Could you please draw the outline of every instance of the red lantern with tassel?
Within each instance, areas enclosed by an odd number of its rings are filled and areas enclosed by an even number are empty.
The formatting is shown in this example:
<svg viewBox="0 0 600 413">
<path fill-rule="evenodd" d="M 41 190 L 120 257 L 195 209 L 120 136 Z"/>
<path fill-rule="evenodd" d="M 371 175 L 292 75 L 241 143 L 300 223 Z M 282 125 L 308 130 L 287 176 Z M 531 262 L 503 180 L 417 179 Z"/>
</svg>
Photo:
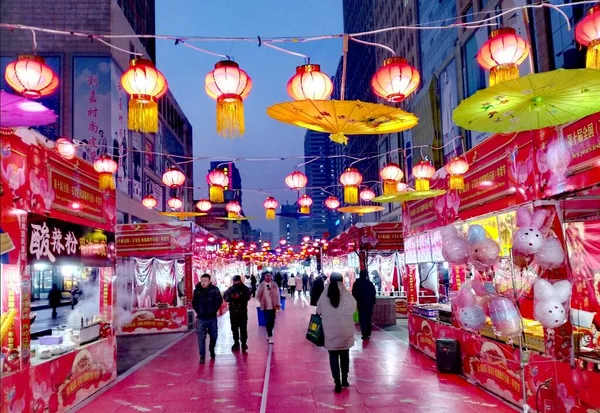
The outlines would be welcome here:
<svg viewBox="0 0 600 413">
<path fill-rule="evenodd" d="M 99 174 L 99 189 L 103 190 L 107 189 L 114 190 L 115 186 L 114 174 L 117 170 L 118 166 L 116 162 L 112 158 L 106 154 L 104 154 L 97 159 L 93 164 L 94 168 Z"/>
<path fill-rule="evenodd" d="M 294 171 L 294 172 L 287 176 L 285 179 L 286 184 L 293 190 L 299 191 L 307 185 L 307 177 L 302 172 L 298 171 Z"/>
<path fill-rule="evenodd" d="M 290 97 L 295 100 L 326 100 L 331 96 L 333 89 L 333 85 L 331 79 L 325 74 L 320 71 L 320 65 L 311 64 L 296 67 L 296 74 L 288 81 L 287 88 L 287 92 Z"/>
<path fill-rule="evenodd" d="M 412 170 L 413 174 L 415 178 L 415 189 L 418 191 L 428 191 L 430 188 L 430 180 L 435 173 L 435 168 L 429 160 L 425 158 L 415 165 Z"/>
<path fill-rule="evenodd" d="M 202 212 L 206 213 L 211 210 L 212 206 L 212 204 L 209 200 L 205 199 L 201 199 L 196 203 L 196 207 Z"/>
<path fill-rule="evenodd" d="M 269 220 L 274 220 L 276 216 L 276 209 L 279 205 L 278 201 L 274 198 L 273 197 L 269 197 L 264 201 L 263 205 L 266 210 L 266 219 Z"/>
<path fill-rule="evenodd" d="M 242 208 L 238 201 L 229 201 L 226 206 L 226 210 L 228 211 L 228 217 L 231 218 L 235 218 L 239 217 Z"/>
<path fill-rule="evenodd" d="M 469 170 L 469 164 L 462 158 L 458 157 L 454 157 L 445 165 L 445 169 L 450 176 L 450 189 L 455 190 L 460 190 L 464 189 L 464 174 Z"/>
<path fill-rule="evenodd" d="M 374 191 L 368 188 L 366 188 L 360 192 L 360 198 L 364 201 L 368 202 L 372 201 L 375 197 L 376 195 Z"/>
<path fill-rule="evenodd" d="M 174 210 L 178 210 L 182 208 L 183 206 L 183 201 L 179 198 L 175 196 L 175 197 L 170 198 L 167 202 L 168 206 L 172 209 Z"/>
<path fill-rule="evenodd" d="M 154 196 L 149 194 L 142 200 L 142 205 L 148 209 L 153 209 L 158 203 L 158 202 Z"/>
<path fill-rule="evenodd" d="M 490 71 L 489 82 L 490 86 L 519 77 L 519 71 L 518 67 L 527 57 L 529 53 L 528 43 L 521 36 L 517 35 L 515 30 L 511 28 L 501 28 L 491 32 L 490 37 L 477 53 L 477 62 L 484 68 Z"/>
<path fill-rule="evenodd" d="M 70 160 L 74 158 L 76 153 L 75 146 L 69 139 L 65 138 L 59 138 L 56 142 L 56 149 L 59 154 L 65 159 Z"/>
<path fill-rule="evenodd" d="M 586 67 L 592 69 L 596 69 L 600 70 L 600 5 L 597 5 L 590 8 L 586 16 L 578 22 L 575 28 L 575 38 L 581 45 L 587 47 L 586 60 Z"/>
<path fill-rule="evenodd" d="M 178 169 L 174 167 L 169 167 L 165 172 L 162 177 L 162 181 L 167 187 L 171 188 L 175 188 L 179 187 L 183 185 L 185 181 L 185 175 Z"/>
<path fill-rule="evenodd" d="M 300 206 L 300 213 L 303 214 L 309 214 L 310 212 L 310 208 L 313 203 L 313 202 L 312 198 L 305 194 L 300 197 L 297 202 Z"/>
<path fill-rule="evenodd" d="M 394 56 L 385 60 L 382 67 L 378 69 L 376 73 L 372 76 L 371 85 L 374 93 L 390 102 L 401 102 L 416 90 L 420 83 L 420 75 L 417 69 L 411 66 L 405 58 Z"/>
<path fill-rule="evenodd" d="M 380 176 L 383 181 L 383 195 L 393 195 L 397 194 L 397 185 L 402 179 L 404 175 L 399 165 L 395 163 L 388 163 L 380 172 Z"/>
<path fill-rule="evenodd" d="M 50 67 L 45 64 L 45 60 L 41 57 L 36 55 L 21 55 L 14 61 L 8 64 L 5 71 L 5 80 L 16 92 L 28 98 L 36 99 L 53 93 L 57 88 L 59 84 L 59 80 L 57 75 Z"/>
<path fill-rule="evenodd" d="M 325 206 L 331 210 L 336 210 L 340 205 L 340 203 L 337 197 L 333 196 L 329 196 L 325 201 Z"/>
<path fill-rule="evenodd" d="M 207 176 L 207 182 L 210 186 L 209 191 L 209 197 L 211 202 L 216 203 L 224 203 L 224 187 L 228 184 L 228 179 L 223 170 L 219 169 L 212 169 Z"/>
<path fill-rule="evenodd" d="M 362 174 L 355 168 L 347 168 L 345 172 L 340 176 L 340 182 L 344 187 L 344 202 L 348 204 L 358 204 L 358 188 L 363 179 Z"/>
</svg>

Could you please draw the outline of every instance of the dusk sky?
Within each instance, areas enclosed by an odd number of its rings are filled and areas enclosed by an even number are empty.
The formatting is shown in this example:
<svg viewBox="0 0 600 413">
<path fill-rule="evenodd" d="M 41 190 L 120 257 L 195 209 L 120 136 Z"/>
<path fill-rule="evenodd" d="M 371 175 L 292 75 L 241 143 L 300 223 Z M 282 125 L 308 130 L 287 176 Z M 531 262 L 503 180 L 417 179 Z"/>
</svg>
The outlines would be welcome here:
<svg viewBox="0 0 600 413">
<path fill-rule="evenodd" d="M 277 122 L 266 115 L 267 106 L 290 99 L 286 92 L 287 81 L 295 72 L 295 67 L 304 63 L 303 59 L 252 43 L 240 42 L 216 42 L 194 43 L 199 47 L 230 56 L 252 77 L 253 87 L 245 102 L 246 134 L 240 139 L 226 140 L 218 136 L 215 127 L 215 101 L 206 95 L 204 88 L 204 78 L 220 58 L 192 50 L 165 40 L 157 40 L 157 64 L 169 81 L 169 85 L 192 125 L 194 138 L 194 156 L 216 157 L 222 160 L 232 157 L 272 157 L 303 156 L 305 130 Z M 243 0 L 213 1 L 179 0 L 175 2 L 156 1 L 156 34 L 200 36 L 248 37 L 309 36 L 341 33 L 343 29 L 341 0 L 306 0 L 300 3 L 277 0 L 247 1 Z M 244 161 L 235 163 L 241 172 L 243 189 L 268 189 L 280 203 L 294 202 L 296 194 L 285 187 L 284 178 L 301 160 L 258 162 Z M 321 70 L 329 75 L 334 75 L 341 53 L 341 39 L 304 43 L 283 43 L 278 46 L 308 55 L 313 63 L 321 65 Z M 243 194 L 243 205 L 246 215 L 256 217 L 250 224 L 278 235 L 278 221 L 265 221 L 262 203 L 268 194 L 245 190 Z M 196 191 L 196 197 L 207 195 L 205 179 L 209 161 L 197 161 L 194 165 L 194 186 L 203 188 L 202 194 Z"/>
</svg>

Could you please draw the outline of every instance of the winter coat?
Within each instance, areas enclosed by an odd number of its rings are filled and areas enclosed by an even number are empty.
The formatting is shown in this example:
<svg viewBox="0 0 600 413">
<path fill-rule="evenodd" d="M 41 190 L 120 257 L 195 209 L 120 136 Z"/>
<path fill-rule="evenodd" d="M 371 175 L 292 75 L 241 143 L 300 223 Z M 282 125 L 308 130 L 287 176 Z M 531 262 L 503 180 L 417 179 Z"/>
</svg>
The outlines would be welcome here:
<svg viewBox="0 0 600 413">
<path fill-rule="evenodd" d="M 295 284 L 296 288 L 298 291 L 302 290 L 302 284 L 303 286 L 302 278 L 298 276 L 299 277 L 295 277 Z"/>
<path fill-rule="evenodd" d="M 263 311 L 267 309 L 267 304 L 266 294 L 271 294 L 271 299 L 272 309 L 275 309 L 280 306 L 280 298 L 278 286 L 275 282 L 271 282 L 270 291 L 267 287 L 267 282 L 262 282 L 259 286 L 256 295 L 256 297 L 259 302 L 260 306 Z"/>
<path fill-rule="evenodd" d="M 234 284 L 224 292 L 223 297 L 225 301 L 229 304 L 229 309 L 231 317 L 247 317 L 248 311 L 248 302 L 251 298 L 251 291 L 248 287 L 243 284 Z"/>
<path fill-rule="evenodd" d="M 375 287 L 371 281 L 366 277 L 361 277 L 353 283 L 352 294 L 356 300 L 357 304 L 359 310 L 371 310 L 376 302 L 376 292 Z"/>
<path fill-rule="evenodd" d="M 322 294 L 324 290 L 324 277 L 320 276 L 316 278 L 316 279 L 313 283 L 310 293 L 310 305 L 312 306 L 316 306 L 320 297 Z"/>
<path fill-rule="evenodd" d="M 354 343 L 354 335 L 355 329 L 353 315 L 356 310 L 356 301 L 353 297 L 340 282 L 337 282 L 340 293 L 340 305 L 336 308 L 332 306 L 326 291 L 322 294 L 318 301 L 316 312 L 322 316 L 323 333 L 325 338 L 325 348 L 329 350 L 346 350 L 351 348 Z"/>
<path fill-rule="evenodd" d="M 218 312 L 223 302 L 223 299 L 218 288 L 211 283 L 207 288 L 203 288 L 199 282 L 195 288 L 192 303 L 192 305 L 199 319 L 204 320 L 209 320 L 217 317 Z"/>
<path fill-rule="evenodd" d="M 56 307 L 60 306 L 62 297 L 62 292 L 57 288 L 52 287 L 48 294 L 49 307 L 53 308 L 57 308 Z"/>
</svg>

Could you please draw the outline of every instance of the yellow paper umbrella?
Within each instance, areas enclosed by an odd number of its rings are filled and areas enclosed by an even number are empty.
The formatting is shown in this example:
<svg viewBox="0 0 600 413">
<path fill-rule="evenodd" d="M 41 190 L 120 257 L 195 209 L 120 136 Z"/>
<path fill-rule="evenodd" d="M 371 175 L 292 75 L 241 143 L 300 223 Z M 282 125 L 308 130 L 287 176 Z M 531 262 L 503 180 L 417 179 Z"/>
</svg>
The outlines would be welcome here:
<svg viewBox="0 0 600 413">
<path fill-rule="evenodd" d="M 384 195 L 374 198 L 372 202 L 385 203 L 393 203 L 413 201 L 425 199 L 439 196 L 444 194 L 447 190 L 430 190 L 418 191 L 410 190 L 394 195 Z"/>
<path fill-rule="evenodd" d="M 347 144 L 348 138 L 344 135 L 380 134 L 398 132 L 409 129 L 418 124 L 418 119 L 415 115 L 396 108 L 384 105 L 357 101 L 323 100 L 302 100 L 290 102 L 279 103 L 268 108 L 266 113 L 271 117 L 279 121 L 315 131 L 330 133 L 330 139 L 336 143 Z"/>
<path fill-rule="evenodd" d="M 196 212 L 160 212 L 161 215 L 171 217 L 175 217 L 181 219 L 179 220 L 183 220 L 187 218 L 199 216 L 206 216 L 207 214 L 208 213 Z"/>
<path fill-rule="evenodd" d="M 239 216 L 235 216 L 237 217 L 222 217 L 216 218 L 220 220 L 231 221 L 237 221 L 235 222 L 246 221 L 251 219 L 254 217 Z"/>
<path fill-rule="evenodd" d="M 589 69 L 558 70 L 528 75 L 520 78 L 497 84 L 492 87 L 481 90 L 462 102 L 454 111 L 453 118 L 457 125 L 470 130 L 494 133 L 506 133 L 533 130 L 569 123 L 600 111 L 600 71 Z"/>
<path fill-rule="evenodd" d="M 355 213 L 361 215 L 361 216 L 367 213 L 379 212 L 384 210 L 384 208 L 380 206 L 370 205 L 355 205 L 353 206 L 349 206 L 338 208 L 338 211 L 344 213 Z"/>
</svg>

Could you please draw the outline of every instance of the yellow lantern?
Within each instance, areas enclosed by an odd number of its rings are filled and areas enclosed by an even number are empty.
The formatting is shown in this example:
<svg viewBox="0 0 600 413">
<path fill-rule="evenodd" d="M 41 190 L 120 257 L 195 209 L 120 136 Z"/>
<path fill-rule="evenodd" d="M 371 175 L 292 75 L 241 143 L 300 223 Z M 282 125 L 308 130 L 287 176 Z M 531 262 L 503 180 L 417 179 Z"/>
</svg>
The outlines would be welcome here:
<svg viewBox="0 0 600 413">
<path fill-rule="evenodd" d="M 355 168 L 347 168 L 345 172 L 340 176 L 340 182 L 344 187 L 344 202 L 348 204 L 358 204 L 358 188 L 363 179 L 363 177 L 359 171 Z"/>
<path fill-rule="evenodd" d="M 422 160 L 413 167 L 412 171 L 415 178 L 415 189 L 418 191 L 428 191 L 430 188 L 430 180 L 435 173 L 435 168 L 427 158 Z"/>
<path fill-rule="evenodd" d="M 460 190 L 464 189 L 464 174 L 468 171 L 469 167 L 468 163 L 463 158 L 457 157 L 453 157 L 445 166 L 446 171 L 450 176 L 450 189 L 455 190 Z"/>
<path fill-rule="evenodd" d="M 380 172 L 380 176 L 383 181 L 383 195 L 393 195 L 397 194 L 397 186 L 398 182 L 400 182 L 404 175 L 401 169 L 398 164 L 394 163 L 388 163 Z"/>
</svg>

